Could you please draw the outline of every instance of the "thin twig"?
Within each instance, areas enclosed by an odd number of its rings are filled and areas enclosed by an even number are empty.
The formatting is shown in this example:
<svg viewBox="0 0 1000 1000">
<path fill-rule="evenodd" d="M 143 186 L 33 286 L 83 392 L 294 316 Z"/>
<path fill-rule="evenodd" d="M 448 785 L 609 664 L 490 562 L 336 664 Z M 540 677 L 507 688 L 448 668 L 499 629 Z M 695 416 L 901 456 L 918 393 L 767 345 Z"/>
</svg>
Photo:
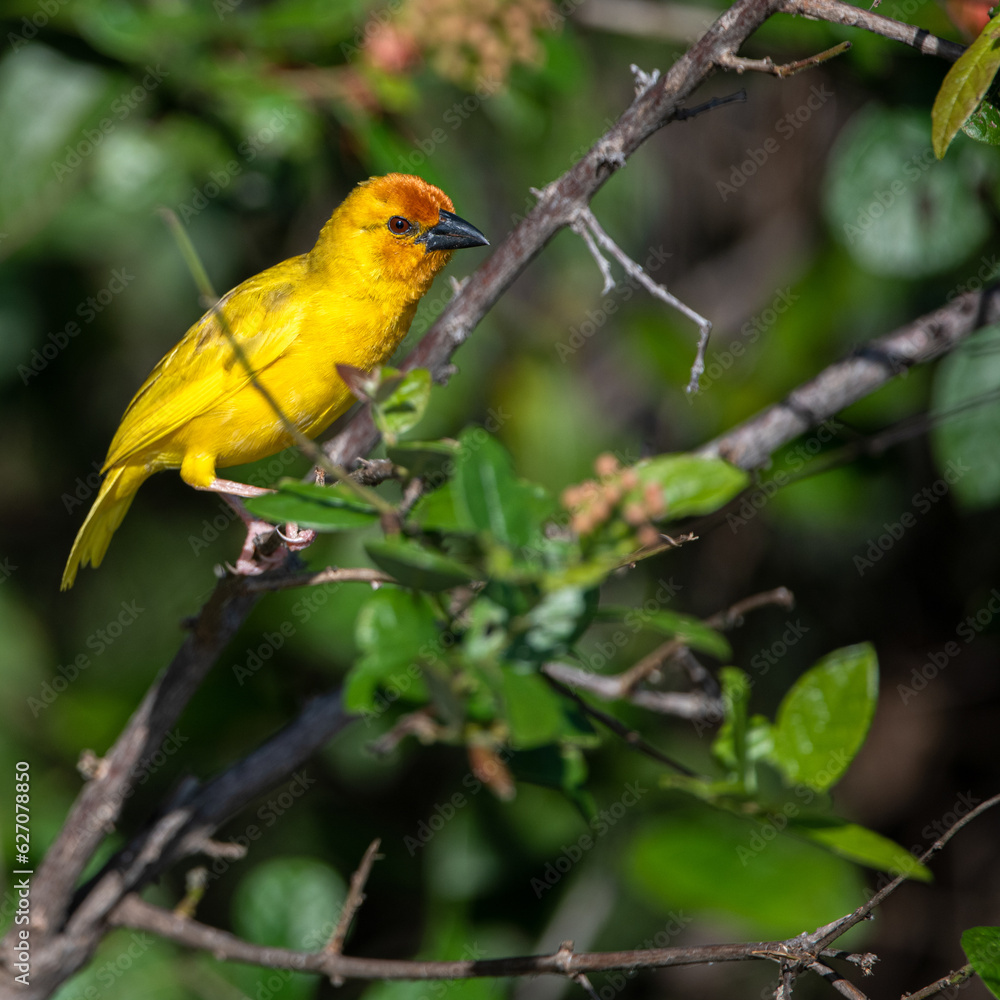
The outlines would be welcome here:
<svg viewBox="0 0 1000 1000">
<path fill-rule="evenodd" d="M 960 969 L 954 971 L 914 993 L 904 994 L 900 1000 L 926 1000 L 944 991 L 961 985 L 976 973 L 971 964 L 967 964 Z"/>
<path fill-rule="evenodd" d="M 335 929 L 325 948 L 326 953 L 337 955 L 342 954 L 347 935 L 354 917 L 365 900 L 364 889 L 375 861 L 380 857 L 377 853 L 381 843 L 380 839 L 376 838 L 369 845 L 357 869 L 353 874 L 350 883 L 349 891 L 344 903 Z M 342 985 L 342 982 L 336 982 L 332 985 Z"/>
<path fill-rule="evenodd" d="M 628 745 L 651 759 L 668 766 L 689 777 L 695 777 L 697 773 L 664 754 L 649 743 L 636 731 L 631 729 L 619 720 L 590 705 L 578 694 L 559 680 L 547 667 L 560 665 L 548 665 L 542 671 L 548 683 L 559 693 L 575 702 L 584 713 L 593 718 L 620 737 Z"/>
<path fill-rule="evenodd" d="M 808 69 L 813 68 L 849 50 L 851 46 L 850 41 L 844 41 L 839 44 L 810 57 L 781 65 L 774 63 L 770 56 L 759 59 L 741 57 L 728 52 L 721 56 L 719 64 L 721 68 L 733 70 L 739 74 L 749 71 L 760 72 L 782 78 L 786 78 Z"/>
<path fill-rule="evenodd" d="M 598 244 L 615 258 L 627 273 L 651 294 L 677 310 L 699 326 L 699 337 L 695 360 L 692 366 L 687 393 L 697 392 L 699 379 L 705 368 L 704 358 L 712 326 L 710 322 L 670 293 L 664 286 L 653 281 L 646 273 L 643 268 L 629 257 L 602 228 L 589 207 L 581 206 L 570 225 L 577 232 L 589 230 Z M 592 239 L 586 239 L 585 243 L 597 261 L 605 280 L 605 293 L 614 286 L 609 267 Z"/>
<path fill-rule="evenodd" d="M 367 583 L 373 586 L 397 583 L 394 579 L 381 571 L 366 567 L 327 567 L 326 569 L 314 572 L 307 572 L 276 575 L 263 575 L 246 579 L 246 589 L 252 593 L 257 593 L 303 587 L 319 586 L 334 583 L 345 583 L 354 582 Z"/>
</svg>

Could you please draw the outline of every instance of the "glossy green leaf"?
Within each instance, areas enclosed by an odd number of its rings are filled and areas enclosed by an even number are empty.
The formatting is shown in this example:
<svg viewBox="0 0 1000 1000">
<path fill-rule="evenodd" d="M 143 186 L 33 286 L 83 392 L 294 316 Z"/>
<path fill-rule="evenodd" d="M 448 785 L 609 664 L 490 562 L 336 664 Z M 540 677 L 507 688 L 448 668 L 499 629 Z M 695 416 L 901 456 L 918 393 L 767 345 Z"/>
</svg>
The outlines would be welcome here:
<svg viewBox="0 0 1000 1000">
<path fill-rule="evenodd" d="M 563 699 L 536 673 L 523 673 L 509 667 L 503 671 L 503 693 L 506 710 L 506 717 L 510 727 L 510 743 L 514 748 L 523 749 L 540 746 L 554 741 L 563 729 L 564 706 Z"/>
<path fill-rule="evenodd" d="M 394 464 L 403 468 L 412 476 L 424 478 L 426 489 L 433 489 L 441 485 L 450 475 L 453 470 L 459 446 L 455 441 L 439 440 L 441 441 L 417 442 L 409 441 L 386 447 L 386 455 Z"/>
<path fill-rule="evenodd" d="M 665 511 L 662 520 L 673 520 L 693 515 L 707 514 L 721 507 L 745 488 L 749 481 L 746 473 L 721 459 L 703 457 L 687 454 L 659 455 L 640 462 L 633 467 L 643 486 L 652 483 L 662 488 Z M 634 495 L 637 500 L 642 494 L 641 487 Z"/>
<path fill-rule="evenodd" d="M 538 540 L 543 522 L 551 513 L 552 505 L 544 491 L 540 487 L 518 480 L 514 473 L 510 456 L 503 446 L 481 428 L 476 427 L 465 430 L 460 438 L 461 450 L 453 481 L 455 511 L 461 520 L 474 526 L 476 531 L 487 533 L 498 543 L 513 548 L 527 547 Z"/>
<path fill-rule="evenodd" d="M 424 595 L 386 587 L 373 595 L 362 608 L 357 618 L 355 629 L 356 642 L 363 653 L 349 672 L 345 684 L 345 705 L 352 711 L 371 711 L 376 708 L 376 692 L 380 686 L 384 687 L 396 698 L 419 701 L 428 697 L 421 666 L 438 647 L 439 632 L 431 603 Z"/>
<path fill-rule="evenodd" d="M 1000 326 L 992 326 L 981 330 L 940 362 L 935 377 L 932 410 L 935 419 L 932 425 L 932 439 L 939 472 L 953 494 L 967 508 L 980 509 L 989 507 L 1000 501 L 1000 450 L 996 447 L 1000 436 Z"/>
<path fill-rule="evenodd" d="M 411 511 L 410 520 L 425 531 L 471 535 L 476 534 L 476 527 L 464 506 L 456 502 L 457 491 L 453 482 L 449 482 L 440 488 L 422 496 Z"/>
<path fill-rule="evenodd" d="M 838 781 L 864 742 L 875 708 L 877 697 L 878 671 L 876 653 L 869 644 L 859 644 L 830 653 L 798 679 L 780 703 L 774 728 L 773 762 L 793 781 L 824 792 Z"/>
<path fill-rule="evenodd" d="M 995 997 L 1000 998 L 1000 927 L 990 926 L 980 926 L 967 929 L 962 935 L 961 945 L 971 965 L 984 984 Z"/>
<path fill-rule="evenodd" d="M 980 34 L 952 66 L 943 81 L 932 108 L 932 138 L 935 155 L 941 160 L 955 136 L 983 100 L 1000 66 L 1000 18 L 996 17 L 987 23 Z"/>
<path fill-rule="evenodd" d="M 962 127 L 962 131 L 975 140 L 991 146 L 1000 146 L 1000 109 L 987 97 Z"/>
<path fill-rule="evenodd" d="M 457 561 L 433 551 L 412 540 L 397 537 L 367 542 L 365 549 L 376 565 L 390 575 L 402 585 L 432 592 L 444 590 L 470 582 L 475 576 L 474 571 Z"/>
<path fill-rule="evenodd" d="M 830 817 L 830 819 L 792 819 L 788 827 L 789 831 L 814 842 L 847 859 L 894 875 L 904 874 L 919 881 L 931 881 L 932 877 L 931 871 L 902 847 L 894 842 L 867 828 Z"/>
<path fill-rule="evenodd" d="M 375 422 L 387 442 L 394 444 L 398 436 L 416 425 L 424 415 L 430 396 L 432 381 L 431 373 L 425 369 L 416 369 L 403 373 L 390 369 L 383 369 L 383 382 L 376 394 L 373 404 L 373 414 Z"/>
<path fill-rule="evenodd" d="M 621 621 L 632 627 L 639 626 L 659 632 L 666 636 L 679 638 L 692 648 L 724 660 L 731 657 L 732 651 L 728 640 L 720 633 L 693 617 L 662 609 L 650 611 L 622 606 L 607 605 L 599 609 L 596 615 L 597 621 Z"/>
<path fill-rule="evenodd" d="M 245 501 L 248 510 L 255 515 L 276 524 L 291 523 L 318 531 L 340 531 L 369 526 L 378 522 L 379 516 L 375 509 L 357 498 L 356 494 L 343 485 L 328 487 L 286 479 L 279 483 L 277 492 Z"/>
</svg>

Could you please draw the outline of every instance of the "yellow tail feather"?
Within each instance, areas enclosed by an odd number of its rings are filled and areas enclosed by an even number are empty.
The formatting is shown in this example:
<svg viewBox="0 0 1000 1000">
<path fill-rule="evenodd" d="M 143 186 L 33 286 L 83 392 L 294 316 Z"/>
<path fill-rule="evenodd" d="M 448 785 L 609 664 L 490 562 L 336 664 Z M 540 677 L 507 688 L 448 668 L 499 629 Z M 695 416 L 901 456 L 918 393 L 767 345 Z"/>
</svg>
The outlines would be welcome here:
<svg viewBox="0 0 1000 1000">
<path fill-rule="evenodd" d="M 106 552 L 113 534 L 121 523 L 139 486 L 151 474 L 143 466 L 126 466 L 111 469 L 104 480 L 94 503 L 76 537 L 62 577 L 60 590 L 67 590 L 73 585 L 79 568 L 89 563 L 95 568 L 100 564 Z"/>
</svg>

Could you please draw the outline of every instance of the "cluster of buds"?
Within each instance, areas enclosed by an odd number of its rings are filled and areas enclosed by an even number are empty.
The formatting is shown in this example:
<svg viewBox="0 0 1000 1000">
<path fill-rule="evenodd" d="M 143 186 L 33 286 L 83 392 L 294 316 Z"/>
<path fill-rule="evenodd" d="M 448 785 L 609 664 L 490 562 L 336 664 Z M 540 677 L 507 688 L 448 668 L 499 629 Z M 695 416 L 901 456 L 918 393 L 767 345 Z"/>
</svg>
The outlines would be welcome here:
<svg viewBox="0 0 1000 1000">
<path fill-rule="evenodd" d="M 408 0 L 401 13 L 400 26 L 409 32 L 439 74 L 467 87 L 492 83 L 491 92 L 496 90 L 507 78 L 513 63 L 539 63 L 543 53 L 535 33 L 548 24 L 552 13 L 549 0 Z"/>
<path fill-rule="evenodd" d="M 613 514 L 620 509 L 621 519 L 633 529 L 640 547 L 656 545 L 660 540 L 660 533 L 652 522 L 665 514 L 665 505 L 661 488 L 655 483 L 648 483 L 642 489 L 637 500 L 634 495 L 641 485 L 638 474 L 630 467 L 623 468 L 614 454 L 604 453 L 595 460 L 595 471 L 598 478 L 565 488 L 561 498 L 563 506 L 572 513 L 571 527 L 579 535 L 591 534 L 610 520 Z"/>
</svg>

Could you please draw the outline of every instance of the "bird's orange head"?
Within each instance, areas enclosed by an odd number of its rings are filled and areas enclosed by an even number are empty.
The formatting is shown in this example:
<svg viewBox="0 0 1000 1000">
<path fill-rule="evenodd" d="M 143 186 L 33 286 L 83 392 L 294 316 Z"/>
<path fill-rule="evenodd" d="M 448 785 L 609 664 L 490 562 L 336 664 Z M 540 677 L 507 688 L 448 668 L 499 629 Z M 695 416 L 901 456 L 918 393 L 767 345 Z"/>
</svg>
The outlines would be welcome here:
<svg viewBox="0 0 1000 1000">
<path fill-rule="evenodd" d="M 422 296 L 456 249 L 486 245 L 488 241 L 478 229 L 454 214 L 452 201 L 443 191 L 416 176 L 392 173 L 361 182 L 336 210 L 324 228 L 311 256 L 322 264 L 341 272 L 352 271 L 369 291 L 375 287 L 384 289 L 405 287 L 414 301 Z"/>
</svg>

